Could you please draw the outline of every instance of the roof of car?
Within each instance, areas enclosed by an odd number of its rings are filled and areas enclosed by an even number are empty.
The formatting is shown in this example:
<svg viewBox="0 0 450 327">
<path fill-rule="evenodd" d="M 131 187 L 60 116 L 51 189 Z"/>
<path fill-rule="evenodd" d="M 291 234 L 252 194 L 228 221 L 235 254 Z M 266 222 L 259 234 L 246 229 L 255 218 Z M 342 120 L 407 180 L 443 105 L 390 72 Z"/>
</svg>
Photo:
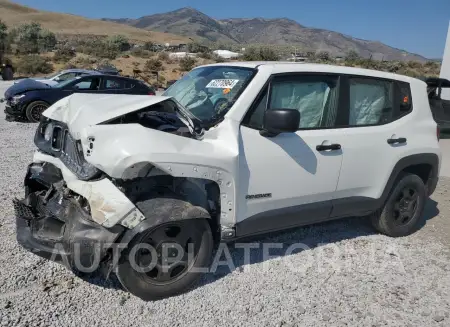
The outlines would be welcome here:
<svg viewBox="0 0 450 327">
<path fill-rule="evenodd" d="M 72 73 L 70 72 L 79 73 L 96 74 L 100 74 L 100 72 L 94 70 L 80 69 L 67 69 L 60 72 L 63 73 Z"/>
<path fill-rule="evenodd" d="M 325 64 L 305 63 L 298 63 L 279 61 L 251 61 L 245 62 L 234 62 L 220 63 L 201 66 L 199 67 L 212 66 L 231 66 L 251 68 L 257 68 L 263 66 L 269 66 L 273 69 L 273 73 L 304 72 L 338 73 L 340 74 L 357 75 L 367 76 L 381 78 L 396 80 L 407 82 L 419 82 L 426 83 L 421 80 L 403 75 L 392 73 L 374 70 L 352 67 Z"/>
</svg>

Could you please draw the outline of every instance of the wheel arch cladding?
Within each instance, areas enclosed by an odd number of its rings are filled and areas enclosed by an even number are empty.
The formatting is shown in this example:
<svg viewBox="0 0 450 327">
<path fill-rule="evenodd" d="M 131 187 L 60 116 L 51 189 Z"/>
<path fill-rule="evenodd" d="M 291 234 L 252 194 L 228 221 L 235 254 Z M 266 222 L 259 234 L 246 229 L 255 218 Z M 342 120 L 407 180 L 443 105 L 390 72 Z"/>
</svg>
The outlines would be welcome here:
<svg viewBox="0 0 450 327">
<path fill-rule="evenodd" d="M 222 168 L 200 165 L 180 163 L 162 163 L 138 162 L 129 166 L 122 175 L 122 178 L 129 179 L 148 176 L 153 166 L 159 170 L 156 174 L 162 175 L 166 174 L 175 178 L 185 178 L 193 181 L 198 180 L 206 180 L 214 183 L 218 186 L 220 201 L 220 210 L 219 221 L 222 226 L 233 227 L 236 222 L 235 182 L 232 174 Z"/>
<path fill-rule="evenodd" d="M 383 192 L 381 199 L 383 204 L 386 200 L 395 182 L 402 172 L 412 173 L 418 175 L 423 181 L 427 188 L 428 195 L 431 195 L 434 191 L 438 182 L 439 162 L 439 158 L 437 154 L 433 153 L 426 153 L 424 154 L 417 154 L 405 157 L 399 160 L 394 167 Z"/>
<path fill-rule="evenodd" d="M 144 213 L 146 218 L 133 228 L 126 231 L 120 241 L 123 244 L 129 244 L 136 235 L 162 224 L 177 221 L 195 219 L 204 219 L 211 220 L 211 216 L 206 209 L 198 206 L 195 206 L 185 200 L 168 197 L 159 197 L 157 198 L 151 198 L 136 204 L 137 207 Z"/>
</svg>

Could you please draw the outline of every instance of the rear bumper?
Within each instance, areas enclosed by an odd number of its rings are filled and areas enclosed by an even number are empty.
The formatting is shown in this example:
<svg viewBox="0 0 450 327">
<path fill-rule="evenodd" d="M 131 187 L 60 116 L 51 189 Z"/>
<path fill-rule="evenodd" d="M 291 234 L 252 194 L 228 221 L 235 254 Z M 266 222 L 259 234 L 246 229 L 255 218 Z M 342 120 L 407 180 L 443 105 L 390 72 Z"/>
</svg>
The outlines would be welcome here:
<svg viewBox="0 0 450 327">
<path fill-rule="evenodd" d="M 81 207 L 79 203 L 73 199 L 65 196 L 62 186 L 62 176 L 60 170 L 51 164 L 30 164 L 25 180 L 25 198 L 21 200 L 14 200 L 14 204 L 16 219 L 16 236 L 18 243 L 28 250 L 44 258 L 63 264 L 71 270 L 85 272 L 92 272 L 98 269 L 101 263 L 107 256 L 108 251 L 116 240 L 124 232 L 124 227 L 119 225 L 108 229 L 94 222 L 87 211 Z"/>
</svg>

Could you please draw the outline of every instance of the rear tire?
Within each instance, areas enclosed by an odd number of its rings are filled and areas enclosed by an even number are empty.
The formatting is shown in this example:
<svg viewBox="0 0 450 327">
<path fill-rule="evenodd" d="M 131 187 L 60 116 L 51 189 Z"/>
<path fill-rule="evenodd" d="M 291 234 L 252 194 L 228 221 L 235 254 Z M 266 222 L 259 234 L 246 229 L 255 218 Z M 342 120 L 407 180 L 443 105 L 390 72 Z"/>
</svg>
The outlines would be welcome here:
<svg viewBox="0 0 450 327">
<path fill-rule="evenodd" d="M 192 219 L 188 220 L 176 221 L 165 223 L 143 232 L 137 235 L 129 245 L 115 270 L 117 277 L 124 288 L 131 293 L 145 301 L 156 300 L 176 295 L 186 291 L 200 278 L 202 273 L 194 270 L 193 268 L 209 268 L 211 258 L 213 249 L 213 240 L 211 230 L 208 222 L 204 219 Z M 162 244 L 178 243 L 185 249 L 187 245 L 177 241 L 177 234 L 172 231 L 177 230 L 186 236 L 180 238 L 188 239 L 187 243 L 194 244 L 192 252 L 192 258 L 187 260 L 178 266 L 176 262 L 167 274 L 158 266 L 146 272 L 138 271 L 133 268 L 133 263 L 137 263 L 141 267 L 148 267 L 147 262 L 151 262 L 154 257 L 158 263 L 164 257 L 159 250 Z M 132 252 L 133 246 L 147 244 L 156 250 L 157 258 L 150 251 L 144 249 Z M 166 241 L 157 240 L 162 234 Z"/>
<path fill-rule="evenodd" d="M 25 111 L 26 117 L 30 122 L 39 122 L 42 115 L 42 112 L 46 110 L 49 106 L 46 102 L 42 101 L 34 101 L 27 106 Z"/>
<path fill-rule="evenodd" d="M 415 233 L 421 226 L 424 219 L 423 213 L 427 197 L 426 188 L 421 178 L 416 175 L 408 173 L 402 173 L 398 178 L 383 208 L 372 215 L 371 219 L 372 225 L 381 233 L 393 237 L 402 237 Z"/>
</svg>

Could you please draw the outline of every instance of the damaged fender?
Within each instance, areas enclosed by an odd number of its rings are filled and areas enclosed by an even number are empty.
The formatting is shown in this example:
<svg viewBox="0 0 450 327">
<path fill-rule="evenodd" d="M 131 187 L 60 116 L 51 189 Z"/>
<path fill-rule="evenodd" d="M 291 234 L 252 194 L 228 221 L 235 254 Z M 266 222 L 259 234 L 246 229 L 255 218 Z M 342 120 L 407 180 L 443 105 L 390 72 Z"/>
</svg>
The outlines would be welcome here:
<svg viewBox="0 0 450 327">
<path fill-rule="evenodd" d="M 138 208 L 109 180 L 105 178 L 100 180 L 89 182 L 81 181 L 58 159 L 40 152 L 35 152 L 33 162 L 37 163 L 44 162 L 48 162 L 54 165 L 61 170 L 63 176 L 68 188 L 87 199 L 90 205 L 92 220 L 109 229 L 119 223 L 127 227 L 136 225 L 145 218 Z"/>
</svg>

